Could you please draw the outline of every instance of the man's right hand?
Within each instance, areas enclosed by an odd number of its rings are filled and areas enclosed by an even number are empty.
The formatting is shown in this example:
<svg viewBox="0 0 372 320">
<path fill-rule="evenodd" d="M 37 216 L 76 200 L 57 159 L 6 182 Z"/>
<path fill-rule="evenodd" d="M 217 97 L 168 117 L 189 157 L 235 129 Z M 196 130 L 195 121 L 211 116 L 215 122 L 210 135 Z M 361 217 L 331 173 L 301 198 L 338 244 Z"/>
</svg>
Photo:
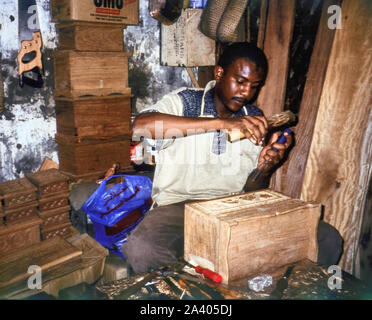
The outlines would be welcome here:
<svg viewBox="0 0 372 320">
<path fill-rule="evenodd" d="M 268 131 L 268 124 L 266 118 L 263 116 L 244 116 L 240 117 L 225 119 L 226 122 L 224 126 L 228 131 L 238 130 L 242 132 L 246 137 L 248 139 L 253 143 L 257 145 L 262 145 L 265 139 L 266 135 Z"/>
</svg>

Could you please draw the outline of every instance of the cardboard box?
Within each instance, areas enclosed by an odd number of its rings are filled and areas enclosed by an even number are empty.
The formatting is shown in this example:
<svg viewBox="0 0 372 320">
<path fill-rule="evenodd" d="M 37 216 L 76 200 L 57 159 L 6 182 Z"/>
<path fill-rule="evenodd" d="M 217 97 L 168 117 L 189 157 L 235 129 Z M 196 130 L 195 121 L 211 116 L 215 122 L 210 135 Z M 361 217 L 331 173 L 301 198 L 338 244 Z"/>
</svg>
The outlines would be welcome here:
<svg viewBox="0 0 372 320">
<path fill-rule="evenodd" d="M 201 66 L 215 66 L 215 54 L 216 48 L 215 41 L 207 37 L 198 30 L 202 9 L 183 9 L 182 13 L 177 22 L 169 26 L 162 24 L 161 27 L 161 64 L 171 66 L 184 66 L 188 67 Z"/>
<path fill-rule="evenodd" d="M 115 95 L 106 97 L 94 97 L 70 99 L 62 98 L 56 98 L 56 110 L 57 132 L 61 134 L 82 137 L 92 137 L 96 136 L 103 137 L 112 137 L 131 133 L 130 132 L 131 103 L 130 96 Z"/>
<path fill-rule="evenodd" d="M 139 0 L 51 0 L 51 9 L 52 21 L 60 22 L 78 20 L 82 21 L 99 22 L 114 23 L 130 25 L 137 25 L 139 20 Z"/>
<path fill-rule="evenodd" d="M 317 228 L 321 210 L 320 204 L 310 203 L 288 197 L 279 193 L 267 189 L 258 191 L 206 201 L 189 203 L 185 205 L 185 224 L 184 259 L 194 265 L 198 265 L 216 272 L 222 276 L 223 284 L 246 277 L 251 277 L 306 258 L 316 263 L 318 254 L 317 239 Z"/>
<path fill-rule="evenodd" d="M 69 23 L 56 24 L 58 33 L 59 45 L 59 50 L 96 51 L 118 52 L 123 51 L 123 42 L 125 25 L 85 22 L 76 21 Z"/>
<path fill-rule="evenodd" d="M 54 93 L 55 97 L 77 98 L 83 96 L 104 96 L 116 94 L 127 95 L 131 95 L 131 90 L 128 86 L 128 57 L 132 54 L 127 52 L 90 52 L 68 51 L 57 51 L 55 55 L 54 65 L 55 89 Z"/>
</svg>

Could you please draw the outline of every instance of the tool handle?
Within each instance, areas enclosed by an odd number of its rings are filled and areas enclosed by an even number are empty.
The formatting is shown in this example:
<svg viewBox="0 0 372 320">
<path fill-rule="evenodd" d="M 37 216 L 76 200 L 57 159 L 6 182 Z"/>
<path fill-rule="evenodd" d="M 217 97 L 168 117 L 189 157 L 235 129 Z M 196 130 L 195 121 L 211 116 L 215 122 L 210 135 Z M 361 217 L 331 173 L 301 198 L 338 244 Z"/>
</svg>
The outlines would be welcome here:
<svg viewBox="0 0 372 320">
<path fill-rule="evenodd" d="M 288 128 L 286 128 L 279 137 L 277 141 L 277 143 L 281 143 L 282 144 L 286 143 L 287 139 L 285 135 L 283 134 L 286 133 L 291 134 L 292 132 L 292 130 Z M 273 148 L 271 149 L 275 151 L 276 152 L 280 151 L 275 148 Z"/>
<path fill-rule="evenodd" d="M 217 283 L 219 283 L 223 280 L 222 279 L 221 275 L 210 270 L 206 268 L 203 268 L 199 266 L 196 266 L 195 269 L 196 272 L 204 275 L 204 276 Z"/>
</svg>

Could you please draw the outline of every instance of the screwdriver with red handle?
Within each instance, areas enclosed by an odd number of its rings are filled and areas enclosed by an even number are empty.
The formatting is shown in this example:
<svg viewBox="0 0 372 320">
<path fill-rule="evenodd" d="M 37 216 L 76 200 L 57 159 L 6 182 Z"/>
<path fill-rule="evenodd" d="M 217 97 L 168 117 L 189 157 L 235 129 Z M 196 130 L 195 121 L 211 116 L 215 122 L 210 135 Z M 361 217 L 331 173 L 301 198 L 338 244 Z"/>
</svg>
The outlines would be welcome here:
<svg viewBox="0 0 372 320">
<path fill-rule="evenodd" d="M 210 270 L 206 268 L 202 268 L 201 266 L 196 266 L 195 269 L 196 272 L 204 275 L 204 276 L 217 283 L 221 283 L 222 279 L 222 276 L 217 273 Z"/>
</svg>

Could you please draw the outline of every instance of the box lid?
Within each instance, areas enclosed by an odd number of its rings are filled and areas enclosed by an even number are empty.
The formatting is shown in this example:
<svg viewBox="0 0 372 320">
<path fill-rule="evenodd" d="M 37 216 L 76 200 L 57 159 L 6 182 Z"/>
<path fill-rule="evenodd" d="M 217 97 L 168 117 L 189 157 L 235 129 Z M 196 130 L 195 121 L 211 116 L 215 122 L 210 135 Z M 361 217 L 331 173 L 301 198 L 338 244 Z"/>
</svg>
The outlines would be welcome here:
<svg viewBox="0 0 372 320">
<path fill-rule="evenodd" d="M 268 189 L 256 191 L 210 200 L 189 203 L 185 205 L 202 213 L 208 215 L 212 218 L 232 224 L 247 220 L 281 215 L 303 207 L 315 206 L 319 206 L 319 204 L 311 203 L 296 199 L 293 199 L 280 193 Z"/>
</svg>

